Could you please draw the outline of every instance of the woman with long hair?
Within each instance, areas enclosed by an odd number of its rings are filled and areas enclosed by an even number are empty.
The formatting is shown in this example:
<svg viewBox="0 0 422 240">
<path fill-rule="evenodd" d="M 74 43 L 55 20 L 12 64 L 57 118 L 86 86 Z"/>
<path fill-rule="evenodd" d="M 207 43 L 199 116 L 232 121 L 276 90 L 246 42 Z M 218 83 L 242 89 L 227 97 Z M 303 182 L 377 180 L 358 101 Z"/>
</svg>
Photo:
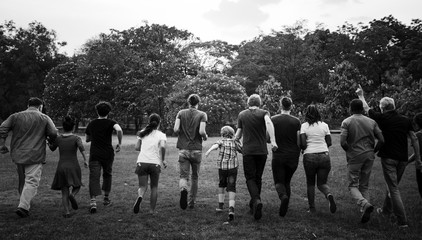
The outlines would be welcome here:
<svg viewBox="0 0 422 240">
<path fill-rule="evenodd" d="M 146 127 L 138 133 L 138 140 L 135 149 L 140 152 L 137 159 L 137 166 L 135 172 L 138 176 L 139 183 L 138 196 L 134 205 L 133 210 L 135 214 L 139 213 L 140 205 L 148 187 L 148 177 L 150 181 L 151 194 L 150 199 L 150 213 L 154 214 L 158 195 L 157 191 L 159 178 L 162 167 L 166 167 L 165 159 L 166 141 L 166 135 L 157 128 L 159 128 L 161 117 L 157 114 L 154 113 L 149 116 L 149 121 Z"/>
<path fill-rule="evenodd" d="M 301 126 L 300 134 L 301 148 L 303 151 L 303 161 L 307 182 L 307 194 L 309 206 L 309 212 L 313 213 L 316 211 L 315 206 L 315 183 L 318 188 L 325 196 L 329 203 L 329 208 L 331 213 L 335 213 L 336 209 L 336 204 L 333 196 L 327 183 L 328 176 L 331 169 L 330 157 L 328 148 L 331 146 L 331 140 L 330 131 L 328 125 L 321 120 L 321 116 L 316 106 L 314 105 L 309 105 L 306 110 L 305 117 L 305 121 Z"/>
</svg>

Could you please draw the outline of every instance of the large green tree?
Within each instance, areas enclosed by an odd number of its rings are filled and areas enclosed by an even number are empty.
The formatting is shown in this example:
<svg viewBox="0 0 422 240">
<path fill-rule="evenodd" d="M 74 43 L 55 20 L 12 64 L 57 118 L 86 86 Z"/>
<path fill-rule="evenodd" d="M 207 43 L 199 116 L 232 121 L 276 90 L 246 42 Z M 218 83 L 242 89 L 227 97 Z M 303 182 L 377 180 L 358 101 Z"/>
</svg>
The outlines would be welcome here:
<svg viewBox="0 0 422 240">
<path fill-rule="evenodd" d="M 0 112 L 0 118 L 5 118 L 12 113 L 26 108 L 27 101 L 31 96 L 41 97 L 44 89 L 44 78 L 50 70 L 61 62 L 67 58 L 57 52 L 59 48 L 67 43 L 57 41 L 55 32 L 46 28 L 39 22 L 33 22 L 29 23 L 28 28 L 18 28 L 12 20 L 0 25 L 0 105 L 2 106 Z"/>
</svg>

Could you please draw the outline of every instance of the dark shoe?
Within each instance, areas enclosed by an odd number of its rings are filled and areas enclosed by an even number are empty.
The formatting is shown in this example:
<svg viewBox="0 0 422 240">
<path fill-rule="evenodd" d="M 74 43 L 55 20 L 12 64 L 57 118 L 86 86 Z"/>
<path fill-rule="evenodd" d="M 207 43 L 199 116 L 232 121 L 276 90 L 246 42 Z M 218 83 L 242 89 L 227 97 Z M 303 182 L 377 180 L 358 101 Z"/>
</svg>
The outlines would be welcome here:
<svg viewBox="0 0 422 240">
<path fill-rule="evenodd" d="M 78 209 L 78 205 L 76 200 L 73 195 L 69 195 L 69 200 L 71 204 L 72 209 L 76 210 Z"/>
<path fill-rule="evenodd" d="M 67 213 L 63 214 L 63 217 L 66 218 L 70 218 L 71 216 L 71 214 L 70 213 Z"/>
<path fill-rule="evenodd" d="M 288 208 L 288 204 L 289 200 L 287 196 L 285 195 L 284 194 L 281 198 L 281 201 L 279 210 L 279 214 L 282 218 L 283 217 L 286 215 Z"/>
<path fill-rule="evenodd" d="M 91 214 L 95 214 L 97 212 L 97 208 L 96 203 L 95 205 L 91 205 L 89 210 Z"/>
<path fill-rule="evenodd" d="M 316 208 L 315 207 L 311 207 L 306 211 L 309 213 L 315 213 L 316 212 Z"/>
<path fill-rule="evenodd" d="M 262 215 L 262 211 L 263 205 L 259 200 L 254 206 L 254 215 L 253 213 L 255 220 L 257 220 L 261 219 Z"/>
<path fill-rule="evenodd" d="M 186 189 L 183 189 L 181 192 L 180 201 L 180 205 L 181 209 L 185 210 L 187 207 L 187 199 L 188 193 Z"/>
<path fill-rule="evenodd" d="M 228 220 L 229 222 L 234 220 L 234 207 L 229 207 L 229 211 Z"/>
<path fill-rule="evenodd" d="M 367 203 L 364 207 L 364 209 L 363 213 L 361 217 L 361 223 L 366 223 L 370 220 L 370 216 L 374 209 L 374 208 L 371 204 Z"/>
<path fill-rule="evenodd" d="M 140 205 L 142 201 L 142 197 L 138 197 L 133 207 L 133 211 L 135 214 L 139 213 L 140 207 Z"/>
<path fill-rule="evenodd" d="M 331 213 L 335 213 L 337 208 L 336 205 L 335 200 L 334 202 L 334 197 L 330 194 L 328 194 L 327 198 L 329 202 L 329 208 Z"/>
<path fill-rule="evenodd" d="M 22 218 L 25 218 L 29 216 L 29 211 L 25 209 L 19 207 L 15 212 L 16 214 Z"/>
<path fill-rule="evenodd" d="M 188 203 L 188 207 L 191 209 L 193 209 L 195 207 L 195 203 L 192 201 Z"/>
<path fill-rule="evenodd" d="M 103 205 L 106 206 L 111 206 L 112 204 L 113 203 L 109 200 L 111 199 L 105 198 L 104 197 Z"/>
</svg>

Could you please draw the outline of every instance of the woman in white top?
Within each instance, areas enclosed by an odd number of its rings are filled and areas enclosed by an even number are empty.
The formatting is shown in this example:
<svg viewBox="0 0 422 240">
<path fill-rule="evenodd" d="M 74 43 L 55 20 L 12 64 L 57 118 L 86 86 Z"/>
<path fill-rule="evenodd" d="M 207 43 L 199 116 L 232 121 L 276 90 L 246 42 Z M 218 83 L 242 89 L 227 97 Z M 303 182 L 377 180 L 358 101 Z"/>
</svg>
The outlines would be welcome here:
<svg viewBox="0 0 422 240">
<path fill-rule="evenodd" d="M 165 156 L 166 135 L 158 129 L 160 122 L 160 116 L 154 113 L 149 116 L 149 123 L 145 128 L 138 133 L 138 140 L 135 149 L 140 152 L 137 159 L 137 166 L 135 172 L 138 176 L 139 183 L 138 196 L 133 208 L 135 214 L 139 213 L 140 204 L 148 187 L 148 175 L 150 179 L 151 196 L 150 197 L 150 213 L 154 214 L 157 200 L 157 190 L 160 172 L 161 172 L 161 167 L 166 167 Z"/>
<path fill-rule="evenodd" d="M 330 189 L 327 183 L 328 176 L 331 168 L 330 158 L 328 149 L 331 145 L 331 138 L 329 128 L 327 124 L 321 121 L 321 117 L 317 108 L 315 105 L 309 105 L 306 110 L 305 121 L 301 126 L 300 134 L 301 146 L 303 153 L 303 161 L 307 182 L 307 194 L 309 206 L 309 212 L 313 213 L 316 211 L 315 206 L 315 183 L 318 188 L 326 197 L 329 203 L 329 208 L 331 213 L 336 212 L 336 204 L 333 196 L 330 192 Z"/>
</svg>

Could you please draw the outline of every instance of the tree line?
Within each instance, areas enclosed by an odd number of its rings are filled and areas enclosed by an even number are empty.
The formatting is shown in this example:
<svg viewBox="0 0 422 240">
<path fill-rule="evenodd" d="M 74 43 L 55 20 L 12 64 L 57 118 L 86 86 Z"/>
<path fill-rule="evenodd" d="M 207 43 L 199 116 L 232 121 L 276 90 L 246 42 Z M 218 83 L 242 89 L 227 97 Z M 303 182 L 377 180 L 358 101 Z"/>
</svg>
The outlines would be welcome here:
<svg viewBox="0 0 422 240">
<path fill-rule="evenodd" d="M 162 25 L 144 22 L 143 26 L 120 31 L 112 29 L 89 40 L 72 56 L 61 55 L 58 50 L 67 43 L 57 41 L 55 31 L 46 29 L 40 22 L 30 23 L 27 29 L 17 28 L 12 20 L 0 25 L 0 100 L 1 107 L 0 118 L 4 119 L 13 112 L 25 109 L 26 99 L 30 96 L 41 96 L 45 100 L 48 113 L 53 119 L 59 119 L 65 115 L 71 115 L 80 122 L 95 117 L 94 105 L 101 100 L 109 101 L 114 105 L 113 118 L 139 129 L 144 115 L 155 112 L 163 117 L 163 129 L 171 129 L 177 111 L 186 107 L 186 97 L 193 92 L 198 93 L 202 99 L 201 109 L 209 113 L 209 125 L 235 124 L 237 115 L 244 108 L 247 95 L 258 92 L 263 99 L 264 106 L 272 115 L 278 113 L 280 96 L 289 95 L 295 103 L 295 114 L 300 116 L 305 106 L 311 103 L 317 104 L 324 116 L 325 120 L 334 124 L 348 115 L 348 102 L 356 97 L 354 91 L 359 83 L 370 95 L 371 105 L 377 107 L 376 100 L 384 96 L 393 97 L 400 112 L 411 117 L 422 109 L 422 21 L 416 18 L 407 26 L 392 16 L 356 25 L 346 23 L 333 32 L 321 26 L 312 31 L 307 29 L 305 21 L 300 21 L 292 26 L 283 26 L 281 30 L 274 30 L 269 34 L 262 34 L 251 40 L 234 45 L 219 40 L 203 42 L 188 31 Z"/>
</svg>

